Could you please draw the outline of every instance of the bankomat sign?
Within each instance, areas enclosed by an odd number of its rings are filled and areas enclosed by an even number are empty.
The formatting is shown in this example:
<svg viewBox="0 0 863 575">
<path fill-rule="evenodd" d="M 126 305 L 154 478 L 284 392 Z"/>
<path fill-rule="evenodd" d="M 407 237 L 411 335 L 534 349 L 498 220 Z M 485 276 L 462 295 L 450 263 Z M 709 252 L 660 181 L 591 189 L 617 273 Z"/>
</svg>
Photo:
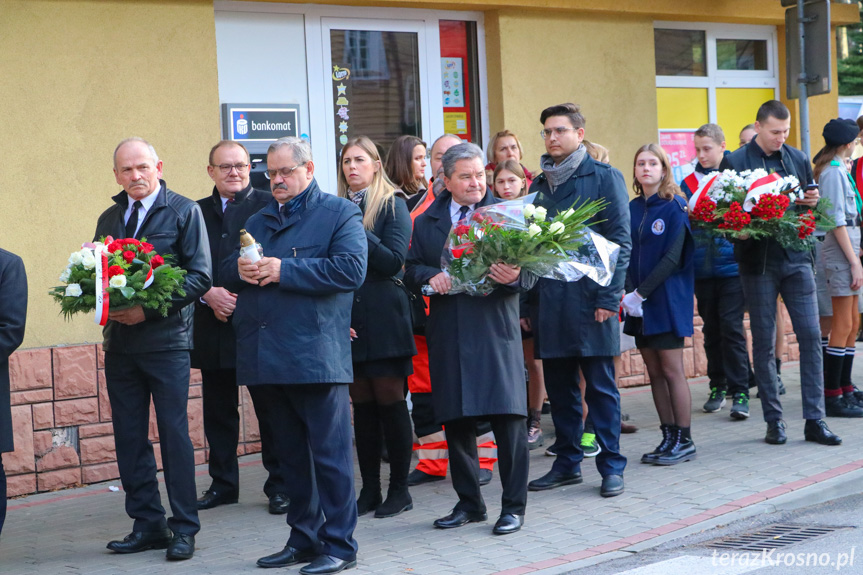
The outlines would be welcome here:
<svg viewBox="0 0 863 575">
<path fill-rule="evenodd" d="M 283 137 L 299 135 L 298 118 L 298 105 L 272 105 L 251 107 L 225 104 L 223 108 L 223 126 L 226 139 L 241 141 L 250 141 L 267 142 L 276 140 Z"/>
</svg>

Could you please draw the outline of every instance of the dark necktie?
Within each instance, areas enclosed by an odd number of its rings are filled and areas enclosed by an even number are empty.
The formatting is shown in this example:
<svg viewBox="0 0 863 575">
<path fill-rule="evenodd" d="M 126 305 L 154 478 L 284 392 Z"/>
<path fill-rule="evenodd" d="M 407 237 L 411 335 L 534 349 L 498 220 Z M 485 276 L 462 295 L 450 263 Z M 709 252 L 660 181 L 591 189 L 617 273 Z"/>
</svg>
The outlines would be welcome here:
<svg viewBox="0 0 863 575">
<path fill-rule="evenodd" d="M 223 213 L 226 212 L 227 209 L 230 204 L 234 203 L 235 200 L 232 197 L 225 202 L 223 209 Z"/>
<path fill-rule="evenodd" d="M 141 200 L 136 200 L 133 205 L 132 212 L 126 224 L 125 230 L 126 238 L 134 238 L 138 225 L 138 212 L 142 205 Z"/>
<path fill-rule="evenodd" d="M 459 210 L 459 217 L 458 221 L 461 221 L 467 218 L 468 212 L 470 211 L 470 207 L 468 206 L 462 206 Z"/>
<path fill-rule="evenodd" d="M 284 223 L 288 216 L 287 203 L 281 205 L 279 211 L 279 215 L 280 223 Z"/>
</svg>

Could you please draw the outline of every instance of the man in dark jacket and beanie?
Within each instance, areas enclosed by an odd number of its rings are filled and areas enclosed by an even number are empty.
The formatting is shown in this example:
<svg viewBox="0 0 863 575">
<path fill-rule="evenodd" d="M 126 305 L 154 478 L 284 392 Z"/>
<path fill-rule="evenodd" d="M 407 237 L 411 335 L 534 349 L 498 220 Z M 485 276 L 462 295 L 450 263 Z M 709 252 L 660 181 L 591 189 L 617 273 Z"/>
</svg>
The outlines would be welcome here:
<svg viewBox="0 0 863 575">
<path fill-rule="evenodd" d="M 749 313 L 753 345 L 753 360 L 755 376 L 767 429 L 765 441 L 770 444 L 785 444 L 787 439 L 776 378 L 775 343 L 777 295 L 781 295 L 793 324 L 800 351 L 800 369 L 805 439 L 825 445 L 838 445 L 842 440 L 831 432 L 823 420 L 825 413 L 823 366 L 812 252 L 785 249 L 775 240 L 768 238 L 761 240 L 746 239 L 736 242 L 734 249 Z M 720 169 L 732 169 L 738 172 L 759 169 L 797 178 L 803 188 L 814 181 L 810 161 L 803 152 L 785 144 L 790 130 L 790 110 L 776 99 L 764 103 L 757 112 L 755 127 L 757 134 L 749 143 L 724 158 Z M 805 209 L 816 206 L 819 196 L 816 187 L 795 203 Z"/>
<path fill-rule="evenodd" d="M 588 278 L 570 282 L 541 278 L 529 295 L 530 323 L 535 335 L 535 349 L 538 358 L 542 359 L 545 379 L 556 435 L 554 464 L 548 474 L 529 483 L 529 490 L 544 490 L 582 482 L 580 467 L 584 454 L 580 444 L 582 432 L 582 402 L 578 382 L 579 369 L 583 373 L 586 384 L 586 400 L 601 450 L 596 457 L 596 465 L 602 477 L 601 495 L 607 497 L 618 495 L 624 491 L 623 474 L 627 459 L 619 451 L 620 420 L 620 397 L 615 381 L 614 356 L 619 355 L 620 341 L 618 315 L 631 248 L 629 200 L 622 174 L 611 166 L 594 161 L 583 144 L 585 121 L 578 105 L 562 104 L 547 108 L 541 113 L 542 134 L 547 152 L 541 159 L 542 174 L 534 181 L 529 192 L 538 194 L 534 204 L 546 207 L 549 218 L 577 204 L 601 199 L 608 203 L 589 224 L 594 231 L 620 246 L 616 270 L 609 285 L 603 288 Z"/>
<path fill-rule="evenodd" d="M 24 336 L 28 296 L 27 281 L 24 265 L 20 257 L 0 248 L 0 302 L 4 302 L 0 306 L 0 453 L 14 451 L 10 398 L 9 357 L 21 344 Z M 7 508 L 7 480 L 0 456 L 0 534 L 4 525 Z"/>
<path fill-rule="evenodd" d="M 187 559 L 193 556 L 196 534 L 200 527 L 197 513 L 193 447 L 189 437 L 187 409 L 192 335 L 193 303 L 207 291 L 211 284 L 211 258 L 200 209 L 194 202 L 169 190 L 161 179 L 162 164 L 151 145 L 139 137 L 121 141 L 114 153 L 114 171 L 116 180 L 124 189 L 113 198 L 115 204 L 100 215 L 95 234 L 96 242 L 103 237 L 146 239 L 161 256 L 172 256 L 174 264 L 186 270 L 183 297 L 175 293 L 167 318 L 156 311 L 138 306 L 109 313 L 103 332 L 107 389 L 110 400 L 119 472 L 126 497 L 126 511 L 134 519 L 133 532 L 121 541 L 110 541 L 108 548 L 118 553 L 131 553 L 167 547 L 167 559 Z M 148 435 L 149 407 L 151 397 L 155 408 L 166 486 L 173 516 L 166 521 L 159 493 L 156 462 Z"/>
<path fill-rule="evenodd" d="M 482 150 L 477 145 L 464 143 L 451 147 L 443 156 L 445 189 L 428 209 L 416 219 L 406 264 L 405 282 L 415 289 L 427 283 L 437 293 L 430 298 L 427 334 L 434 417 L 446 430 L 452 479 L 459 501 L 450 514 L 433 522 L 437 528 L 456 528 L 468 523 L 487 520 L 486 508 L 480 490 L 476 440 L 476 419 L 489 420 L 497 442 L 503 491 L 501 514 L 492 532 L 499 535 L 517 532 L 523 524 L 527 498 L 528 452 L 525 421 L 527 409 L 519 320 L 518 284 L 535 276 L 521 278 L 520 269 L 502 264 L 492 264 L 489 277 L 501 285 L 488 296 L 474 297 L 466 294 L 446 295 L 452 286 L 450 278 L 440 267 L 441 253 L 453 224 L 470 218 L 476 209 L 496 202 L 486 187 Z"/>
<path fill-rule="evenodd" d="M 278 439 L 278 460 L 286 477 L 290 502 L 286 519 L 292 530 L 284 550 L 257 560 L 260 567 L 279 567 L 312 561 L 299 571 L 305 575 L 333 573 L 356 566 L 357 544 L 353 537 L 357 516 L 354 488 L 348 384 L 353 381 L 350 328 L 353 293 L 364 283 L 367 261 L 367 241 L 359 207 L 347 200 L 324 193 L 316 183 L 310 145 L 300 138 L 288 137 L 276 141 L 268 150 L 267 164 L 273 199 L 247 222 L 245 228 L 262 246 L 264 257 L 256 263 L 239 258 L 239 250 L 222 263 L 220 276 L 226 289 L 238 294 L 234 322 L 237 338 L 237 377 L 239 385 L 260 386 L 270 400 L 272 431 Z"/>
<path fill-rule="evenodd" d="M 237 295 L 225 289 L 219 279 L 219 263 L 232 254 L 239 239 L 239 232 L 249 217 L 264 207 L 273 198 L 270 193 L 252 188 L 250 181 L 250 160 L 248 152 L 242 144 L 225 139 L 211 148 L 207 172 L 215 184 L 212 194 L 198 201 L 206 226 L 213 263 L 213 286 L 195 305 L 194 349 L 191 354 L 191 367 L 201 369 L 202 381 L 204 429 L 209 447 L 209 473 L 213 482 L 197 503 L 200 510 L 238 501 L 239 477 L 237 450 L 239 435 L 238 390 L 236 380 L 236 339 L 231 321 Z M 268 402 L 257 394 L 258 387 L 248 387 L 260 429 L 262 463 L 269 473 L 263 489 L 269 500 L 269 512 L 275 514 L 286 513 L 288 504 L 284 477 L 281 473 L 274 449 L 274 438 L 270 430 Z"/>
</svg>

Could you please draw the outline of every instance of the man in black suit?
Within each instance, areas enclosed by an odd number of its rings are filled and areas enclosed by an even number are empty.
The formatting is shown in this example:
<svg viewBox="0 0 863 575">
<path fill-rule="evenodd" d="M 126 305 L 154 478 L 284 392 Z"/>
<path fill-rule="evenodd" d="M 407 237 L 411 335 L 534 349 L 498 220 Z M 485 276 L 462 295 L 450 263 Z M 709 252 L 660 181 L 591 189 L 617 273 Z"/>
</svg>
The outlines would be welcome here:
<svg viewBox="0 0 863 575">
<path fill-rule="evenodd" d="M 14 451 L 10 399 L 9 357 L 20 345 L 24 337 L 27 302 L 27 282 L 24 266 L 20 257 L 0 248 L 0 302 L 4 302 L 0 306 L 0 453 Z M 6 475 L 0 457 L 0 534 L 5 521 L 7 506 L 6 496 L 7 492 Z"/>
<path fill-rule="evenodd" d="M 162 178 L 162 164 L 152 146 L 142 138 L 130 138 L 121 142 L 114 152 L 114 177 L 123 190 L 113 198 L 114 204 L 100 215 L 94 236 L 97 241 L 103 237 L 147 239 L 159 255 L 172 256 L 173 263 L 186 270 L 182 296 L 174 294 L 167 318 L 154 309 L 145 310 L 140 306 L 110 312 L 103 330 L 107 389 L 113 414 L 113 425 L 119 472 L 125 495 L 127 513 L 134 519 L 133 531 L 121 541 L 111 541 L 107 548 L 117 553 L 130 553 L 167 548 L 166 557 L 172 561 L 193 557 L 196 534 L 200 528 L 197 512 L 193 446 L 189 437 L 187 409 L 192 341 L 193 303 L 207 291 L 211 284 L 211 258 L 200 209 L 194 202 L 169 190 Z M 150 400 L 154 403 L 167 491 L 173 514 L 167 521 L 160 497 L 155 457 L 148 437 Z"/>
<path fill-rule="evenodd" d="M 236 377 L 236 338 L 232 323 L 232 317 L 237 295 L 225 289 L 219 279 L 219 262 L 232 253 L 239 241 L 239 232 L 248 218 L 266 205 L 273 196 L 268 192 L 254 189 L 250 182 L 250 158 L 247 149 L 237 142 L 222 140 L 209 153 L 208 173 L 215 184 L 212 194 L 198 201 L 205 222 L 213 264 L 213 285 L 195 305 L 194 348 L 191 355 L 191 366 L 202 371 L 204 429 L 209 447 L 209 473 L 213 482 L 197 503 L 198 509 L 209 509 L 219 505 L 238 502 L 239 476 L 237 453 L 239 434 L 238 391 Z M 284 482 L 273 447 L 274 440 L 268 420 L 268 402 L 260 386 L 248 387 L 259 423 L 263 464 L 269 473 L 263 489 L 269 500 L 269 513 L 282 514 L 287 512 L 288 504 Z"/>
</svg>

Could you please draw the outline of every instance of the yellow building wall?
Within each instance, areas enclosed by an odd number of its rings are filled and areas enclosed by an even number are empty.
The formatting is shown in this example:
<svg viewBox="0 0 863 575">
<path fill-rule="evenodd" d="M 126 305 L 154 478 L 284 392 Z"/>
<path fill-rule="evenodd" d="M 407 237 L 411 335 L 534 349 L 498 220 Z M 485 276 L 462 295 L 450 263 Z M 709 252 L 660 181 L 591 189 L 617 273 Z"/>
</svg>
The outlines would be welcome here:
<svg viewBox="0 0 863 575">
<path fill-rule="evenodd" d="M 489 134 L 507 128 L 518 134 L 525 151 L 524 164 L 533 170 L 539 167 L 539 157 L 546 151 L 540 135 L 540 112 L 547 106 L 567 102 L 580 104 L 586 119 L 586 138 L 609 148 L 612 164 L 631 179 L 633 154 L 640 145 L 657 140 L 657 127 L 652 20 L 526 11 L 498 11 L 485 13 L 490 124 Z"/>
<path fill-rule="evenodd" d="M 657 88 L 657 104 L 658 130 L 689 129 L 696 129 L 702 125 L 709 122 L 709 113 L 708 92 L 707 88 Z"/>
<path fill-rule="evenodd" d="M 754 123 L 758 108 L 765 102 L 775 98 L 775 93 L 773 89 L 757 88 L 720 88 L 716 90 L 717 123 L 724 131 L 728 145 L 728 149 L 732 150 L 736 149 L 740 132 L 744 126 Z"/>
<path fill-rule="evenodd" d="M 101 341 L 101 333 L 89 315 L 65 322 L 46 292 L 56 284 L 70 252 L 92 238 L 98 215 L 112 203 L 110 198 L 120 190 L 112 174 L 112 150 L 122 138 L 135 135 L 150 139 L 164 163 L 164 176 L 169 187 L 195 200 L 210 192 L 212 184 L 206 174 L 207 153 L 219 136 L 219 108 L 213 8 L 211 0 L 142 2 L 120 1 L 38 1 L 4 0 L 0 4 L 0 116 L 0 198 L 0 246 L 23 257 L 28 274 L 30 303 L 24 347 Z"/>
</svg>

